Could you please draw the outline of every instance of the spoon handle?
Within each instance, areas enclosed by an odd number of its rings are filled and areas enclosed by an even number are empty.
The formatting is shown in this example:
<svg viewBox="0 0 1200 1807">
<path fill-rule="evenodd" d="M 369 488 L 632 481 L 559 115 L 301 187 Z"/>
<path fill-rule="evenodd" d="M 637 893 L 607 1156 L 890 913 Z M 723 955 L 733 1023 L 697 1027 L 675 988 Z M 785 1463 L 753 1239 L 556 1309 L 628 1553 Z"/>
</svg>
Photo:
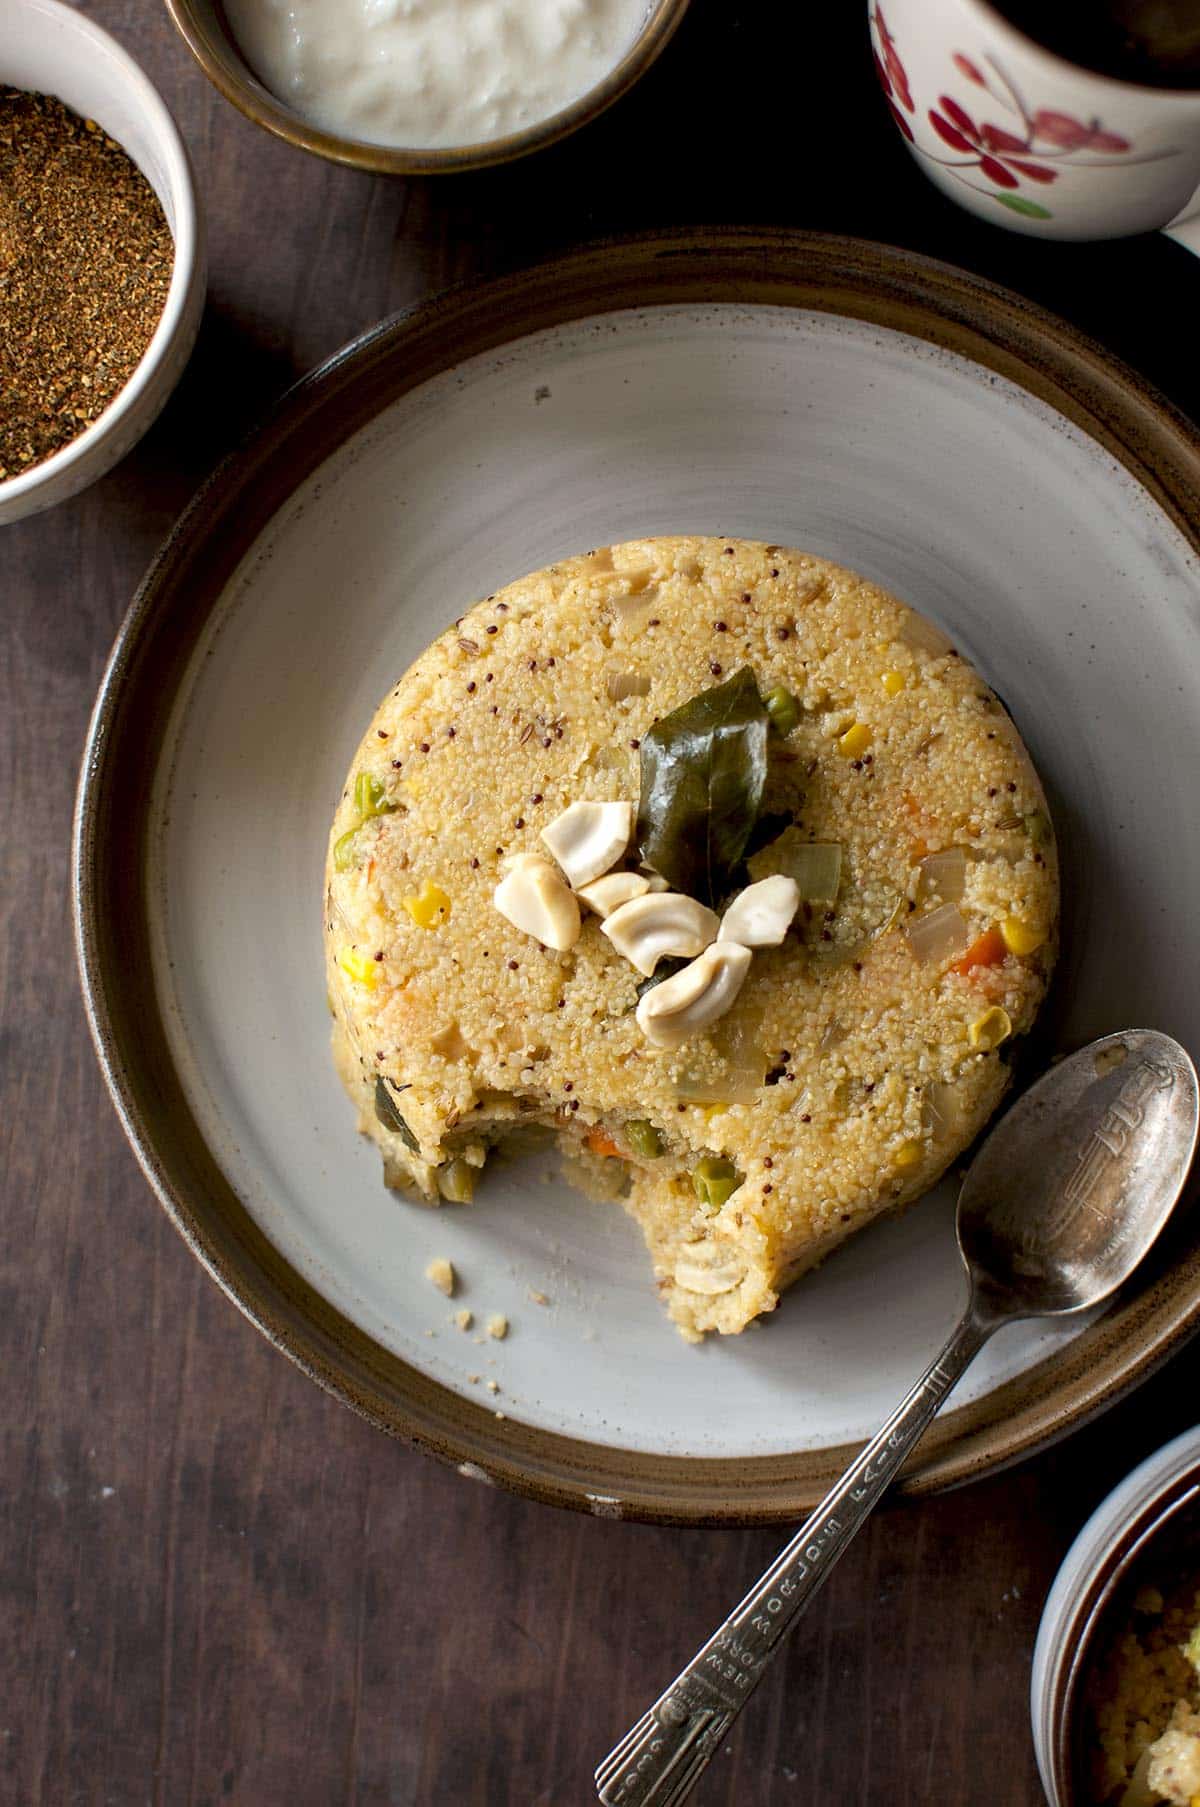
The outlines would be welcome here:
<svg viewBox="0 0 1200 1807">
<path fill-rule="evenodd" d="M 594 1778 L 604 1807 L 675 1807 L 686 1798 L 757 1684 L 781 1639 L 813 1598 L 976 1353 L 999 1323 L 979 1312 L 973 1300 L 945 1346 L 908 1395 L 717 1632 L 599 1767 Z"/>
</svg>

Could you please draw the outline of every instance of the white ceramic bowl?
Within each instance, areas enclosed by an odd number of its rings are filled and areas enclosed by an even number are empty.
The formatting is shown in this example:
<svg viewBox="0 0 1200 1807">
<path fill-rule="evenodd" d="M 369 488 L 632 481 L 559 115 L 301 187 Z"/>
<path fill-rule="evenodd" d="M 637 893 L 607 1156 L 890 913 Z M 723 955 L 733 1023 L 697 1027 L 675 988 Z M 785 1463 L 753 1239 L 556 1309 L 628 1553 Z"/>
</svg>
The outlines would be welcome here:
<svg viewBox="0 0 1200 1807">
<path fill-rule="evenodd" d="M 187 151 L 171 116 L 154 87 L 131 57 L 100 27 L 60 0 L 0 0 L 0 84 L 52 94 L 83 117 L 95 119 L 136 161 L 160 200 L 174 240 L 174 267 L 163 313 L 147 350 L 128 382 L 100 417 L 60 451 L 0 485 L 0 525 L 50 507 L 90 485 L 123 457 L 153 422 L 182 373 L 194 342 L 203 306 L 205 287 L 204 235 Z"/>
<path fill-rule="evenodd" d="M 1137 1562 L 1182 1514 L 1194 1514 L 1200 1506 L 1200 1428 L 1188 1430 L 1148 1458 L 1102 1502 L 1076 1538 L 1060 1568 L 1045 1602 L 1034 1652 L 1031 1681 L 1032 1728 L 1038 1768 L 1050 1807 L 1083 1807 L 1076 1778 L 1078 1715 L 1082 1685 L 1110 1605 Z"/>
</svg>

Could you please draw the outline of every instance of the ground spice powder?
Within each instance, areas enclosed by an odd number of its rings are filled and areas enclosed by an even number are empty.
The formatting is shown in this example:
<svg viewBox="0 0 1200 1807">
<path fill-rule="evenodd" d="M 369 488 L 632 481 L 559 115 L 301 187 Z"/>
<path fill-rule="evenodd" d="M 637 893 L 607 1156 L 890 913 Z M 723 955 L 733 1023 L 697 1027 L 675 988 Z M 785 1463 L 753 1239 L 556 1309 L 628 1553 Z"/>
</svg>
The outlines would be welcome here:
<svg viewBox="0 0 1200 1807">
<path fill-rule="evenodd" d="M 0 86 L 0 482 L 58 451 L 100 415 L 129 379 L 150 341 L 162 312 L 171 277 L 174 245 L 161 206 L 147 180 L 120 145 L 52 97 Z"/>
</svg>

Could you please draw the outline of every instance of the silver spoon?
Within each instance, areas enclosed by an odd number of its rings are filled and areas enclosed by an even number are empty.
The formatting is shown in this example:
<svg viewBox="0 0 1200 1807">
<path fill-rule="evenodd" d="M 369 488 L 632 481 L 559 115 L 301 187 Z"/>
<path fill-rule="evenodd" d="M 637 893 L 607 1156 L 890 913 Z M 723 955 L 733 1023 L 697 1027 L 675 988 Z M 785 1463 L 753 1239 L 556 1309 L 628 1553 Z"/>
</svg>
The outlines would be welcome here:
<svg viewBox="0 0 1200 1807">
<path fill-rule="evenodd" d="M 1197 1074 L 1187 1054 L 1172 1038 L 1154 1031 L 1130 1031 L 1101 1038 L 1060 1063 L 1033 1085 L 992 1131 L 972 1162 L 957 1203 L 957 1234 L 971 1289 L 963 1318 L 923 1377 L 734 1612 L 595 1773 L 600 1799 L 608 1807 L 674 1807 L 687 1796 L 757 1684 L 782 1639 L 820 1588 L 977 1352 L 998 1328 L 1017 1319 L 1075 1313 L 1100 1303 L 1131 1275 L 1168 1219 L 1184 1184 L 1197 1142 Z"/>
</svg>

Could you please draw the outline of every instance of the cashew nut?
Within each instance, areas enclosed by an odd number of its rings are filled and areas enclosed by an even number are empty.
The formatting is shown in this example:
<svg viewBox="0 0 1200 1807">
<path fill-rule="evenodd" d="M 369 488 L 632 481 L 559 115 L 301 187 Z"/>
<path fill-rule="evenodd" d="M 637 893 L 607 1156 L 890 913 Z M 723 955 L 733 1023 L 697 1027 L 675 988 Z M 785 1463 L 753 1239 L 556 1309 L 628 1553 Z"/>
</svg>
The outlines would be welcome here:
<svg viewBox="0 0 1200 1807">
<path fill-rule="evenodd" d="M 645 976 L 652 975 L 659 960 L 665 957 L 690 957 L 698 954 L 716 939 L 719 921 L 715 913 L 692 898 L 673 892 L 649 893 L 635 898 L 616 909 L 602 922 L 601 929 L 617 949 Z"/>
<path fill-rule="evenodd" d="M 624 854 L 633 830 L 634 814 L 633 804 L 628 801 L 580 801 L 572 804 L 549 824 L 540 837 L 563 870 L 572 886 L 578 888 L 606 873 Z"/>
<path fill-rule="evenodd" d="M 736 999 L 753 957 L 749 949 L 735 942 L 714 942 L 686 967 L 645 993 L 637 1006 L 636 1019 L 649 1040 L 664 1048 L 675 1048 L 723 1015 Z"/>
<path fill-rule="evenodd" d="M 554 866 L 537 856 L 523 856 L 493 892 L 493 904 L 512 925 L 534 937 L 543 945 L 559 951 L 567 950 L 577 941 L 581 932 L 579 903 Z"/>
<path fill-rule="evenodd" d="M 721 942 L 735 942 L 749 948 L 775 946 L 783 942 L 800 901 L 798 884 L 792 877 L 776 874 L 753 883 L 740 892 L 726 910 L 721 922 L 718 938 Z"/>
<path fill-rule="evenodd" d="M 630 872 L 611 872 L 578 889 L 578 897 L 603 919 L 609 916 L 622 905 L 646 894 L 652 889 L 650 877 Z"/>
<path fill-rule="evenodd" d="M 731 1251 L 713 1250 L 711 1245 L 698 1245 L 702 1248 L 708 1247 L 714 1256 L 709 1262 L 703 1262 L 682 1256 L 676 1262 L 674 1276 L 676 1284 L 683 1289 L 697 1294 L 716 1295 L 733 1291 L 745 1278 L 747 1269 L 743 1262 L 730 1258 Z"/>
</svg>

